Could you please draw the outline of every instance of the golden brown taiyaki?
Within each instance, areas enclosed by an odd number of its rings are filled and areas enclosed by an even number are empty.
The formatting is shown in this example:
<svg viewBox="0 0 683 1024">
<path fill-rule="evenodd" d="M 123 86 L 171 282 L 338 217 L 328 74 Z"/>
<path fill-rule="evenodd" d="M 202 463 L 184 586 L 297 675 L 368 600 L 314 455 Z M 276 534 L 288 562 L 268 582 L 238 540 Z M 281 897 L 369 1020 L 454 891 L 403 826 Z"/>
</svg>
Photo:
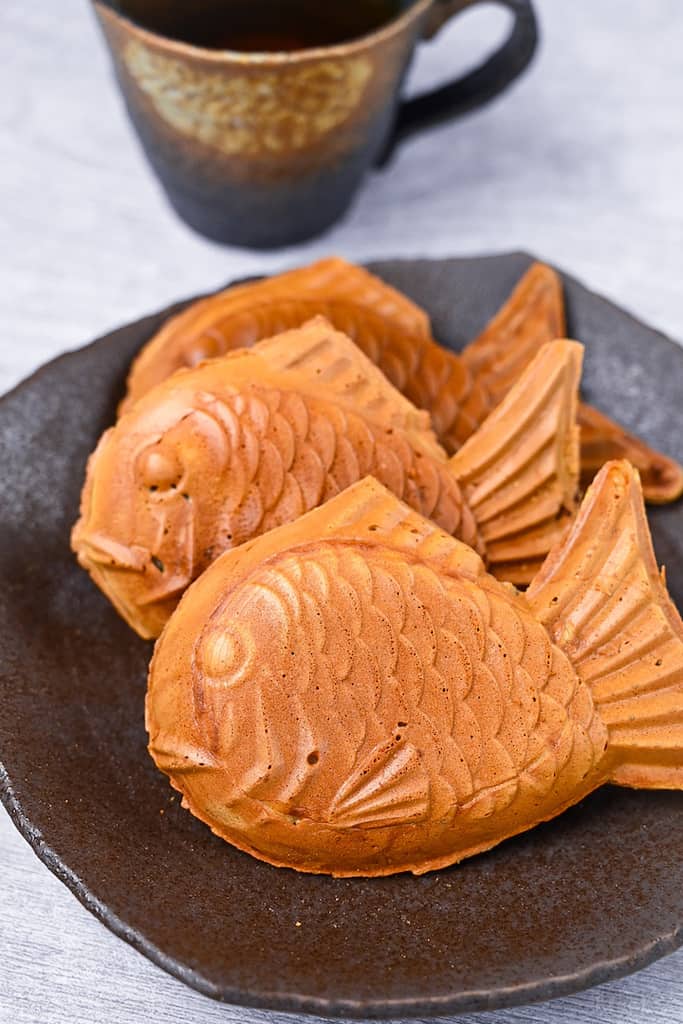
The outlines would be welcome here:
<svg viewBox="0 0 683 1024">
<path fill-rule="evenodd" d="M 527 582 L 574 511 L 578 477 L 578 434 L 575 417 L 582 348 L 575 342 L 553 342 L 544 349 L 484 425 L 450 461 L 435 440 L 427 414 L 414 408 L 348 338 L 320 317 L 304 327 L 172 376 L 143 397 L 104 435 L 89 462 L 79 518 L 71 541 L 80 561 L 123 616 L 143 636 L 157 636 L 187 586 L 222 552 L 300 516 L 369 474 L 450 533 L 479 550 L 495 574 Z"/>
<path fill-rule="evenodd" d="M 346 333 L 415 405 L 428 410 L 441 443 L 451 455 L 477 430 L 545 342 L 566 336 L 562 284 L 556 272 L 542 263 L 533 263 L 508 300 L 480 336 L 458 356 L 433 341 L 428 315 L 408 298 L 362 268 L 336 257 L 263 280 L 233 287 L 189 306 L 184 312 L 170 319 L 142 350 L 131 369 L 122 411 L 172 372 L 298 326 L 315 315 L 324 315 L 336 328 Z M 603 462 L 611 458 L 629 458 L 640 470 L 644 493 L 649 501 L 671 501 L 683 491 L 683 470 L 674 461 L 654 451 L 588 405 L 579 406 L 579 420 L 582 430 L 582 479 L 586 485 Z"/>
<path fill-rule="evenodd" d="M 259 341 L 297 327 L 318 315 L 323 316 L 349 337 L 375 362 L 400 390 L 419 369 L 422 344 L 430 339 L 429 320 L 426 313 L 404 295 L 364 269 L 339 258 L 329 258 L 295 270 L 230 288 L 194 303 L 165 323 L 159 331 L 143 348 L 132 364 L 127 383 L 127 393 L 119 411 L 125 411 L 140 397 L 178 369 L 195 366 L 201 361 L 223 355 L 235 349 L 250 347 Z M 469 432 L 481 423 L 485 415 L 477 413 Z M 391 366 L 382 366 L 384 352 Z M 392 372 L 401 376 L 399 381 L 392 379 Z"/>
<path fill-rule="evenodd" d="M 230 843 L 274 865 L 341 876 L 421 873 L 453 864 L 556 815 L 606 782 L 642 788 L 683 788 L 683 624 L 656 569 L 637 472 L 626 462 L 607 464 L 596 478 L 568 535 L 553 550 L 525 596 L 487 574 L 480 556 L 408 507 L 374 481 L 365 480 L 309 514 L 220 557 L 187 592 L 156 645 L 149 676 L 146 715 L 152 758 L 183 796 L 183 805 Z"/>
</svg>

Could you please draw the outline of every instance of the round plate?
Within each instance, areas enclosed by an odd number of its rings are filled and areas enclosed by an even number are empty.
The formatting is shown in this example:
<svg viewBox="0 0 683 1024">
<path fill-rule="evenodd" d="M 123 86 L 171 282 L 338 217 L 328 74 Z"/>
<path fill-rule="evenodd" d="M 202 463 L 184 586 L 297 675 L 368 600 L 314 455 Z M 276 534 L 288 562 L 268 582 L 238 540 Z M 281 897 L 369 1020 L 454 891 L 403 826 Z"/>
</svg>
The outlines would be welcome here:
<svg viewBox="0 0 683 1024">
<path fill-rule="evenodd" d="M 183 810 L 147 754 L 142 709 L 150 645 L 136 638 L 76 564 L 68 548 L 87 456 L 116 411 L 130 358 L 174 308 L 117 331 L 46 366 L 0 402 L 1 497 L 0 570 L 0 782 L 4 804 L 38 855 L 108 927 L 168 971 L 210 996 L 234 1003 L 310 1013 L 364 1017 L 424 1015 L 498 1007 L 549 998 L 627 973 L 683 943 L 683 794 L 603 789 L 564 815 L 457 867 L 424 876 L 337 880 L 276 869 L 235 850 Z M 683 350 L 566 277 L 570 330 L 587 344 L 585 390 L 589 398 L 674 456 L 682 458 L 681 390 Z M 514 254 L 480 259 L 380 263 L 373 268 L 430 310 L 439 340 L 458 348 L 482 328 L 529 264 L 529 256 Z M 673 597 L 683 605 L 683 504 L 652 510 L 652 525 L 658 557 L 667 563 Z"/>
</svg>

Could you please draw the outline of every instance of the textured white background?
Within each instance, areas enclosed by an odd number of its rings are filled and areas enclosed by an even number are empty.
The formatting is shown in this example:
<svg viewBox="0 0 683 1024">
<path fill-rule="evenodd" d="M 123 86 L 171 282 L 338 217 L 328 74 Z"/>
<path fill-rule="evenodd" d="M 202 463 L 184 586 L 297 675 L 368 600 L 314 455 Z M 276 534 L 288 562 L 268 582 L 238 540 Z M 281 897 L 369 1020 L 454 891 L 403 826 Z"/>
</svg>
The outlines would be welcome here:
<svg viewBox="0 0 683 1024">
<path fill-rule="evenodd" d="M 683 59 L 683 4 L 678 0 L 656 0 L 627 4 L 620 0 L 536 0 L 543 27 L 542 50 L 530 74 L 501 100 L 479 114 L 406 145 L 389 171 L 371 176 L 347 220 L 316 244 L 265 255 L 217 247 L 195 236 L 170 214 L 129 130 L 87 0 L 0 0 L 0 391 L 8 388 L 45 359 L 184 295 L 212 288 L 235 276 L 275 269 L 334 251 L 354 259 L 401 255 L 453 255 L 525 248 L 561 265 L 673 336 L 683 339 Z M 216 1005 L 167 976 L 101 927 L 37 860 L 0 809 L 0 1022 L 16 1024 L 104 1024 L 270 1022 L 292 1018 Z M 622 981 L 549 1004 L 467 1019 L 490 1023 L 683 1022 L 683 952 Z M 506 17 L 487 8 L 469 14 L 421 53 L 410 84 L 417 89 L 465 67 L 503 34 Z"/>
</svg>

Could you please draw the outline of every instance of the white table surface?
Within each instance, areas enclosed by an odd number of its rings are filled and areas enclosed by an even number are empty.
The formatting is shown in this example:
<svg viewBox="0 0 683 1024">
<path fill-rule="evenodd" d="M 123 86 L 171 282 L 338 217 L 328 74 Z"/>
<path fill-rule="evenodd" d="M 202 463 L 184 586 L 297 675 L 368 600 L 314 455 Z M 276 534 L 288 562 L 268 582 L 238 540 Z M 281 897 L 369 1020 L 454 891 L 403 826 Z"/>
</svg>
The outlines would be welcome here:
<svg viewBox="0 0 683 1024">
<path fill-rule="evenodd" d="M 543 26 L 542 49 L 533 69 L 516 88 L 483 112 L 407 145 L 389 170 L 371 177 L 347 220 L 322 239 L 298 248 L 265 255 L 219 247 L 194 235 L 171 215 L 129 130 L 87 0 L 0 0 L 0 390 L 5 390 L 47 358 L 184 295 L 210 289 L 235 276 L 272 270 L 333 252 L 355 259 L 397 255 L 457 255 L 526 248 L 562 266 L 672 335 L 683 339 L 683 59 L 683 4 L 678 0 L 655 0 L 628 5 L 621 0 L 536 0 Z M 4 1024 L 195 1022 L 269 1022 L 294 1018 L 218 1005 L 181 985 L 105 930 L 40 863 L 0 809 L 0 1021 Z M 517 1022 L 683 1022 L 683 950 L 628 978 L 553 1003 L 467 1018 L 490 1024 Z M 505 17 L 484 8 L 470 14 L 422 53 L 411 84 L 420 87 L 466 65 L 504 30 Z"/>
</svg>

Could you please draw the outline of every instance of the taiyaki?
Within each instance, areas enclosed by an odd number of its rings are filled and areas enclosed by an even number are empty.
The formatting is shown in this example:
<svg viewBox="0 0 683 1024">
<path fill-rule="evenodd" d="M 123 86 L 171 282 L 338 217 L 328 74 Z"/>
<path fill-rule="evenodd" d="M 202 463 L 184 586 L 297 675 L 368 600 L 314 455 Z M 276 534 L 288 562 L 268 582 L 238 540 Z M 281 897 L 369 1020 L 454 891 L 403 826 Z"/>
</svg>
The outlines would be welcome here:
<svg viewBox="0 0 683 1024">
<path fill-rule="evenodd" d="M 578 435 L 575 418 L 582 349 L 578 342 L 549 342 L 479 431 L 449 460 L 435 439 L 427 416 L 400 394 L 351 341 L 320 317 L 303 327 L 176 374 L 149 392 L 103 436 L 88 464 L 80 516 L 71 541 L 81 563 L 129 623 L 143 636 L 157 636 L 184 590 L 219 554 L 314 508 L 367 475 L 372 475 L 413 507 L 480 552 L 493 572 L 507 579 L 527 582 L 575 510 L 578 481 Z"/>
<path fill-rule="evenodd" d="M 405 296 L 364 269 L 335 257 L 270 278 L 234 287 L 194 303 L 167 322 L 144 347 L 132 366 L 121 411 L 128 410 L 138 398 L 178 369 L 251 345 L 262 339 L 298 326 L 315 315 L 323 315 L 338 329 L 346 333 L 414 404 L 429 411 L 440 442 L 451 455 L 476 431 L 545 342 L 566 336 L 563 293 L 560 277 L 548 265 L 534 263 L 480 336 L 458 355 L 434 342 L 427 313 Z M 600 466 L 610 458 L 627 458 L 639 468 L 646 499 L 659 502 L 674 500 L 683 490 L 683 469 L 674 461 L 654 451 L 593 408 L 582 404 L 578 409 L 582 433 L 582 480 L 586 485 Z"/>
<path fill-rule="evenodd" d="M 146 718 L 151 756 L 183 797 L 183 805 L 230 843 L 274 865 L 339 876 L 421 873 L 453 864 L 555 816 L 606 782 L 641 788 L 683 788 L 683 626 L 655 563 L 636 469 L 619 462 L 607 464 L 596 478 L 568 535 L 554 548 L 525 596 L 487 574 L 481 558 L 371 480 L 360 482 L 315 511 L 222 556 L 190 587 L 157 643 L 149 673 Z"/>
</svg>

